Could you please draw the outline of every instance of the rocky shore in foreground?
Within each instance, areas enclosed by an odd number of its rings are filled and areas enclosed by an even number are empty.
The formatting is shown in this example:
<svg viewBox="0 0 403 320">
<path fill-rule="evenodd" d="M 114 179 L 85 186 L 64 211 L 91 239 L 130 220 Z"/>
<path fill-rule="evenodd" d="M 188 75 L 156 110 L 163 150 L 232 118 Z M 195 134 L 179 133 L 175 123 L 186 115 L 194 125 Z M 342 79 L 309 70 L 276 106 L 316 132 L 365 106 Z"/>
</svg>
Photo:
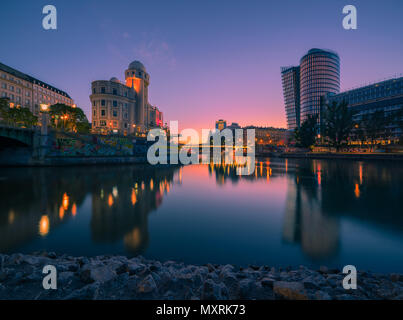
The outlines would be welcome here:
<svg viewBox="0 0 403 320">
<path fill-rule="evenodd" d="M 171 261 L 163 262 L 148 260 L 141 257 L 129 258 L 122 256 L 74 257 L 52 253 L 26 255 L 22 254 L 0 255 L 0 299 L 201 299 L 215 300 L 220 299 L 304 299 L 327 300 L 378 299 L 403 299 L 403 274 L 378 274 L 367 272 L 358 272 L 357 290 L 343 290 L 342 281 L 345 275 L 339 270 L 332 270 L 322 266 L 319 270 L 311 270 L 302 266 L 298 268 L 274 268 L 266 266 L 251 266 L 244 268 L 238 268 L 231 265 L 217 265 L 207 264 L 202 266 L 192 265 Z M 45 276 L 42 272 L 44 265 L 54 265 L 57 270 L 57 290 L 43 290 L 42 281 Z"/>
</svg>

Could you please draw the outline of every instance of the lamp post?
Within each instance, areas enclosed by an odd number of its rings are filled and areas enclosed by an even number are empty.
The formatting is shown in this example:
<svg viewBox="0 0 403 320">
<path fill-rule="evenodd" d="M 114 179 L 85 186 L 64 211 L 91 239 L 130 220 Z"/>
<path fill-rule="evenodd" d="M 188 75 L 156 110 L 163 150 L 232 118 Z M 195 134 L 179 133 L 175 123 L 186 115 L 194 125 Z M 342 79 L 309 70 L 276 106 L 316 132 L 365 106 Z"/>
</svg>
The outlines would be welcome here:
<svg viewBox="0 0 403 320">
<path fill-rule="evenodd" d="M 40 104 L 41 120 L 41 135 L 47 135 L 48 133 L 48 117 L 49 105 L 45 104 Z"/>
<path fill-rule="evenodd" d="M 48 133 L 48 117 L 49 105 L 47 104 L 40 104 L 41 120 L 41 127 L 40 148 L 40 159 L 44 159 L 46 154 L 47 143 Z"/>
</svg>

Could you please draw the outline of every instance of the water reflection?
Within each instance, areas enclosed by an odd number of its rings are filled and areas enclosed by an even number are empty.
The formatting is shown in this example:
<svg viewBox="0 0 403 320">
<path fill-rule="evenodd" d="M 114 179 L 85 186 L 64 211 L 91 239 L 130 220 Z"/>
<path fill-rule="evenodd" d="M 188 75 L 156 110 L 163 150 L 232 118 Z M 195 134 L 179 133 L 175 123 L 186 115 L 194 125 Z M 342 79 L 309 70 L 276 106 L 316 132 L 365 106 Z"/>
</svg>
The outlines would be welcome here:
<svg viewBox="0 0 403 320">
<path fill-rule="evenodd" d="M 161 205 L 163 196 L 168 193 L 176 172 L 181 172 L 182 168 L 153 168 L 146 166 L 127 167 L 61 168 L 8 169 L 1 172 L 0 191 L 3 196 L 0 205 L 0 252 L 11 252 L 28 243 L 38 236 L 45 237 L 64 223 L 80 214 L 80 208 L 87 196 L 91 196 L 90 228 L 91 238 L 94 243 L 111 243 L 123 239 L 124 246 L 128 252 L 134 255 L 141 253 L 147 248 L 149 236 L 147 219 L 149 214 Z"/>
<path fill-rule="evenodd" d="M 403 255 L 397 253 L 403 245 L 403 217 L 401 210 L 403 167 L 397 162 L 371 162 L 282 159 L 257 159 L 253 175 L 237 175 L 237 165 L 218 164 L 157 168 L 148 166 L 45 168 L 14 168 L 0 169 L 0 252 L 28 252 L 43 249 L 72 254 L 144 254 L 156 258 L 176 259 L 192 263 L 218 262 L 223 263 L 246 263 L 291 264 L 344 262 L 381 263 L 403 268 Z"/>
<path fill-rule="evenodd" d="M 403 231 L 403 217 L 400 213 L 403 194 L 400 182 L 403 177 L 403 169 L 399 163 L 358 162 L 345 160 L 338 161 L 271 159 L 257 160 L 254 176 L 238 176 L 234 166 L 224 164 L 209 166 L 209 174 L 214 176 L 218 185 L 224 185 L 228 182 L 236 184 L 241 180 L 245 181 L 264 180 L 268 183 L 273 179 L 287 179 L 286 198 L 283 226 L 283 240 L 288 243 L 300 244 L 303 253 L 313 260 L 328 260 L 337 256 L 340 248 L 340 220 L 344 217 L 355 218 L 387 228 L 400 233 Z"/>
</svg>

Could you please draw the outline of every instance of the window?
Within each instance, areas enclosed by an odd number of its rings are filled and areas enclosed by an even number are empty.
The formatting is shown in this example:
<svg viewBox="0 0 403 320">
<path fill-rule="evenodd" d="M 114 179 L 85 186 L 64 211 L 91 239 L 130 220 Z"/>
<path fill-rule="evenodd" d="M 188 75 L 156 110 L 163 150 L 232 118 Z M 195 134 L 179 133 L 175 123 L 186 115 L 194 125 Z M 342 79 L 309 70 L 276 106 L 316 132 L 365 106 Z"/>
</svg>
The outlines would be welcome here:
<svg viewBox="0 0 403 320">
<path fill-rule="evenodd" d="M 93 88 L 93 94 L 97 93 L 96 92 L 96 88 Z"/>
<path fill-rule="evenodd" d="M 96 110 L 93 110 L 93 115 L 96 116 Z"/>
<path fill-rule="evenodd" d="M 11 86 L 10 84 L 9 89 L 10 91 L 14 91 L 14 86 Z"/>
<path fill-rule="evenodd" d="M 96 127 L 96 121 L 93 121 L 93 126 Z"/>
<path fill-rule="evenodd" d="M 105 100 L 101 100 L 101 105 L 104 106 L 105 106 Z"/>
<path fill-rule="evenodd" d="M 113 107 L 117 107 L 117 101 L 114 100 L 113 103 Z"/>
<path fill-rule="evenodd" d="M 100 121 L 100 126 L 106 126 L 106 121 Z"/>
<path fill-rule="evenodd" d="M 113 89 L 113 95 L 117 95 L 117 89 Z"/>
<path fill-rule="evenodd" d="M 96 101 L 93 101 L 93 106 L 96 106 Z"/>
<path fill-rule="evenodd" d="M 105 93 L 105 87 L 101 87 L 101 93 Z"/>
<path fill-rule="evenodd" d="M 104 110 L 105 109 L 101 110 L 101 116 L 105 116 L 106 115 L 106 111 Z"/>
<path fill-rule="evenodd" d="M 118 115 L 117 110 L 113 110 L 113 117 L 117 117 Z"/>
</svg>

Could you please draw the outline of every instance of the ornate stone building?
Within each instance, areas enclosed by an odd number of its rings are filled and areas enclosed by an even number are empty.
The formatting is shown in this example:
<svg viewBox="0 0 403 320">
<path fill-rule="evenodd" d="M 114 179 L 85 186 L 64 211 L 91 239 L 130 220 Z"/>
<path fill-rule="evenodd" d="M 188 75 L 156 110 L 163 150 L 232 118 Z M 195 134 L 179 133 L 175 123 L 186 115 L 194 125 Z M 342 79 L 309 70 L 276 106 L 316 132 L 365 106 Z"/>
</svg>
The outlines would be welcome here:
<svg viewBox="0 0 403 320">
<path fill-rule="evenodd" d="M 125 72 L 125 84 L 114 77 L 109 80 L 97 80 L 92 82 L 92 93 L 90 96 L 92 107 L 92 133 L 107 134 L 113 133 L 118 134 L 144 134 L 151 128 L 163 126 L 163 116 L 157 107 L 150 105 L 148 101 L 148 97 L 149 75 L 141 62 L 137 61 L 133 61 Z"/>
</svg>

